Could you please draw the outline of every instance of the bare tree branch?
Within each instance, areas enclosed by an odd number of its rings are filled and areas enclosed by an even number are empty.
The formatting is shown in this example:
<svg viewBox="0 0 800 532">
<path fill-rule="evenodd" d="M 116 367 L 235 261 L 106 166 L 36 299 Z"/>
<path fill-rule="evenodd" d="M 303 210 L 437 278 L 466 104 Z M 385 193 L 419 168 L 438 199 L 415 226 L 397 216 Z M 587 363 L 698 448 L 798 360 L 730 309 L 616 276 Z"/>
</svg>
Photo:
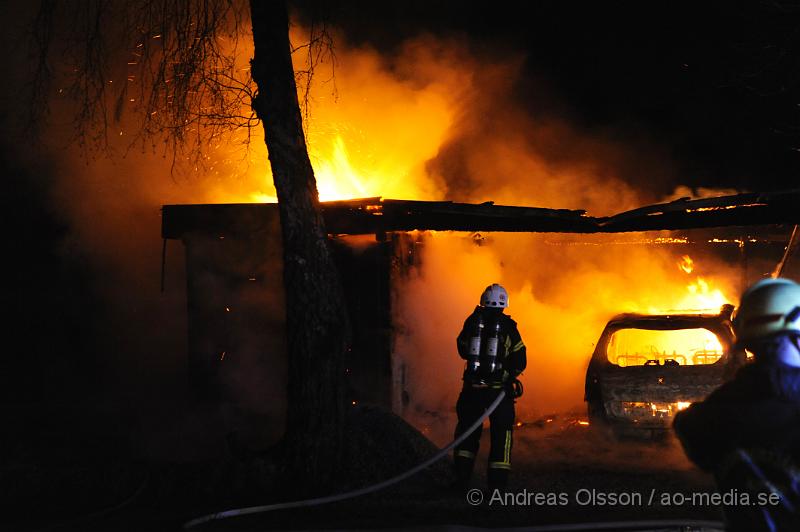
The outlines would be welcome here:
<svg viewBox="0 0 800 532">
<path fill-rule="evenodd" d="M 72 106 L 73 140 L 89 153 L 109 150 L 109 136 L 124 129 L 131 146 L 159 137 L 175 159 L 186 159 L 193 165 L 202 165 L 206 159 L 203 149 L 217 144 L 238 129 L 255 127 L 259 123 L 249 105 L 256 91 L 247 62 L 241 59 L 240 40 L 249 27 L 248 4 L 231 0 L 141 0 L 137 1 L 109 0 L 68 1 L 42 0 L 34 25 L 33 40 L 36 64 L 30 92 L 30 127 L 38 127 L 49 112 L 48 104 L 54 85 L 58 94 L 68 99 Z M 57 40 L 64 46 L 56 50 L 52 44 Z"/>
</svg>

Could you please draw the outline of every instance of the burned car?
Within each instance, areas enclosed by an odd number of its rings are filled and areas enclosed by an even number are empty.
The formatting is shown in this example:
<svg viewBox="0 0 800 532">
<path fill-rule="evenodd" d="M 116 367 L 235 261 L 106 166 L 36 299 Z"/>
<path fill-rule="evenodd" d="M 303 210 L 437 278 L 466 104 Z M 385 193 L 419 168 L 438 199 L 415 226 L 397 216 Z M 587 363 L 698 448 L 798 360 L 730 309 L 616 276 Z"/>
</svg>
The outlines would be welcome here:
<svg viewBox="0 0 800 532">
<path fill-rule="evenodd" d="M 605 327 L 595 348 L 586 373 L 585 394 L 590 424 L 611 429 L 617 436 L 663 436 L 670 428 L 674 414 L 693 402 L 701 400 L 736 372 L 747 361 L 745 352 L 735 348 L 731 320 L 733 305 L 724 305 L 717 314 L 683 313 L 654 315 L 638 314 L 621 314 L 611 319 Z"/>
</svg>

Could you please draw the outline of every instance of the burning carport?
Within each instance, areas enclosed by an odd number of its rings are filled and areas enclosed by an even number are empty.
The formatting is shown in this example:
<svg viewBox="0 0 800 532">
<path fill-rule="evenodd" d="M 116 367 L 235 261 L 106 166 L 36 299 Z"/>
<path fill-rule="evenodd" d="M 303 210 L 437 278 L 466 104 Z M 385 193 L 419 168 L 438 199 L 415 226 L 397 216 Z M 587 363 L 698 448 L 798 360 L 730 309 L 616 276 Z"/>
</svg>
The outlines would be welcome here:
<svg viewBox="0 0 800 532">
<path fill-rule="evenodd" d="M 281 353 L 283 332 L 280 232 L 276 204 L 181 205 L 163 206 L 163 239 L 180 239 L 185 247 L 187 288 L 189 371 L 193 386 L 204 395 L 213 397 L 220 392 L 219 374 L 226 360 L 230 366 L 243 357 L 254 367 L 266 361 L 275 370 L 266 378 L 265 385 L 281 387 L 285 364 L 280 356 L 268 356 L 269 361 L 263 360 L 264 353 Z M 353 344 L 348 363 L 351 400 L 365 400 L 397 408 L 403 393 L 392 394 L 392 379 L 402 379 L 401 375 L 393 375 L 391 360 L 392 333 L 391 310 L 393 276 L 405 275 L 420 259 L 414 251 L 418 240 L 412 233 L 417 230 L 590 232 L 596 230 L 595 222 L 579 211 L 434 202 L 369 199 L 322 203 L 324 216 L 341 272 L 353 324 Z"/>
<path fill-rule="evenodd" d="M 398 302 L 393 288 L 421 264 L 419 249 L 426 231 L 455 231 L 473 234 L 479 244 L 478 233 L 501 232 L 598 235 L 605 233 L 646 232 L 645 244 L 671 244 L 724 245 L 740 258 L 746 283 L 748 256 L 760 255 L 758 249 L 770 249 L 769 256 L 782 255 L 793 224 L 800 223 L 800 190 L 767 194 L 753 193 L 694 200 L 685 198 L 601 218 L 587 216 L 585 211 L 446 202 L 409 201 L 372 198 L 322 203 L 323 213 L 342 277 L 353 326 L 353 344 L 347 363 L 349 400 L 381 404 L 401 414 L 408 401 L 406 366 L 393 356 L 398 325 L 393 322 L 392 307 Z M 184 243 L 186 262 L 189 373 L 193 386 L 207 396 L 241 396 L 241 388 L 253 387 L 270 389 L 277 407 L 281 404 L 285 386 L 280 235 L 276 204 L 218 204 L 210 205 L 164 205 L 162 235 L 165 240 L 178 239 Z"/>
</svg>

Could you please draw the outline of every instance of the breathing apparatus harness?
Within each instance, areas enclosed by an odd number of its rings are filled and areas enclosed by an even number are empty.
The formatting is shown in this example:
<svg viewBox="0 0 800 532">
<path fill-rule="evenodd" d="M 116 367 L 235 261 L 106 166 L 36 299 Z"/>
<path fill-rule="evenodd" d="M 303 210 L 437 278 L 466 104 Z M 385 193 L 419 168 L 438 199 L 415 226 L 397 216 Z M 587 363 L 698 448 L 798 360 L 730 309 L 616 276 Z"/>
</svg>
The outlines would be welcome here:
<svg viewBox="0 0 800 532">
<path fill-rule="evenodd" d="M 502 383 L 511 397 L 515 399 L 522 396 L 524 390 L 522 384 L 516 377 L 512 380 L 508 380 L 510 373 L 503 369 L 502 363 L 497 360 L 502 314 L 498 312 L 496 319 L 492 320 L 487 329 L 486 323 L 482 312 L 478 312 L 474 321 L 472 333 L 469 342 L 469 350 L 464 378 L 465 381 L 471 383 L 473 387 L 486 387 L 490 386 L 491 377 L 498 372 L 503 371 Z"/>
</svg>

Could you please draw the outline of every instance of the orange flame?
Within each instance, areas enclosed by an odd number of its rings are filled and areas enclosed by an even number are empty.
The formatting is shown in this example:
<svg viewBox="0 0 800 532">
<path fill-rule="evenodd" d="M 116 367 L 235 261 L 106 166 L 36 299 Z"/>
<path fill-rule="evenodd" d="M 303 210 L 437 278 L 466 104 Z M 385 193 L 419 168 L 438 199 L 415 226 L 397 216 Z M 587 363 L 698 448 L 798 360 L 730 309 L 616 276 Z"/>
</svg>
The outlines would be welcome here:
<svg viewBox="0 0 800 532">
<path fill-rule="evenodd" d="M 396 69 L 411 68 L 412 64 L 387 64 L 386 59 L 370 49 L 352 49 L 344 47 L 337 50 L 335 86 L 319 78 L 312 84 L 308 100 L 309 110 L 306 132 L 308 152 L 314 170 L 320 201 L 326 201 L 379 196 L 395 199 L 441 200 L 444 194 L 442 186 L 426 168 L 426 162 L 437 155 L 459 111 L 459 93 L 469 85 L 470 72 L 461 66 L 443 64 L 425 48 L 409 54 L 421 56 L 410 78 L 399 75 Z M 250 181 L 261 181 L 260 191 L 248 193 L 249 200 L 259 202 L 275 202 L 276 197 L 269 169 L 264 175 L 263 164 L 256 163 L 250 170 Z M 292 41 L 307 42 L 301 26 L 292 26 Z M 304 60 L 303 54 L 295 54 L 295 62 Z M 263 156 L 254 150 L 253 161 Z M 301 64 L 295 64 L 298 71 L 306 68 Z"/>
<path fill-rule="evenodd" d="M 619 339 L 609 347 L 609 360 L 620 365 L 640 365 L 649 360 L 656 360 L 663 364 L 668 360 L 684 365 L 713 363 L 722 355 L 723 347 L 716 335 L 705 329 L 698 328 L 675 331 L 665 331 L 626 329 L 615 334 Z M 648 308 L 646 313 L 657 314 L 684 313 L 715 313 L 720 311 L 721 307 L 731 301 L 720 288 L 713 287 L 713 282 L 697 274 L 684 288 L 684 292 L 670 308 Z M 688 255 L 683 255 L 678 263 L 679 269 L 687 274 L 693 274 L 697 268 L 695 261 Z"/>
<path fill-rule="evenodd" d="M 694 262 L 689 255 L 683 255 L 680 260 L 678 264 L 681 270 L 688 274 L 692 273 L 694 266 Z"/>
</svg>

